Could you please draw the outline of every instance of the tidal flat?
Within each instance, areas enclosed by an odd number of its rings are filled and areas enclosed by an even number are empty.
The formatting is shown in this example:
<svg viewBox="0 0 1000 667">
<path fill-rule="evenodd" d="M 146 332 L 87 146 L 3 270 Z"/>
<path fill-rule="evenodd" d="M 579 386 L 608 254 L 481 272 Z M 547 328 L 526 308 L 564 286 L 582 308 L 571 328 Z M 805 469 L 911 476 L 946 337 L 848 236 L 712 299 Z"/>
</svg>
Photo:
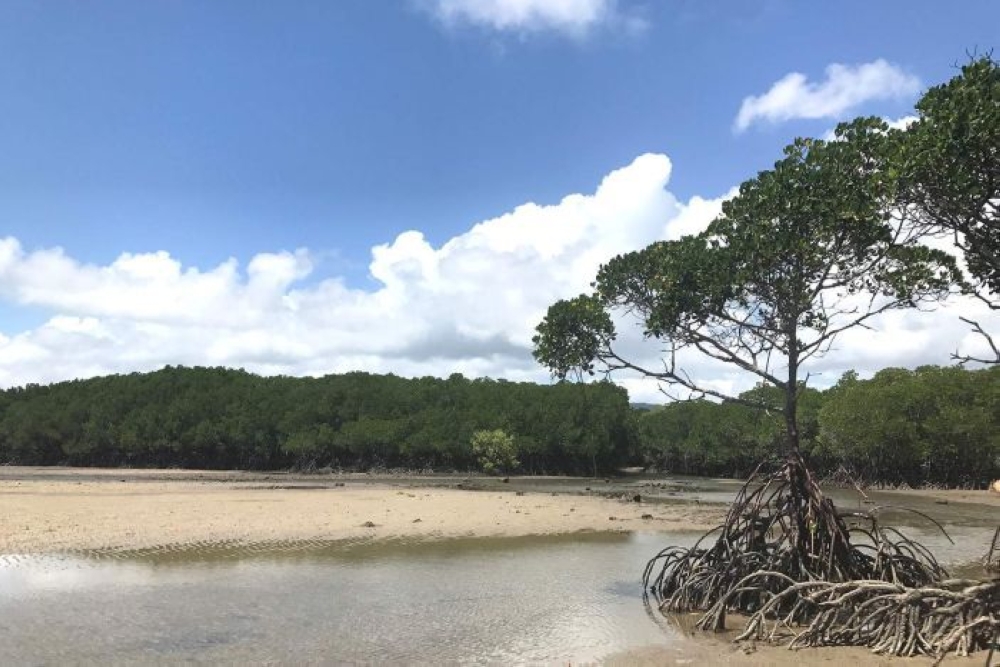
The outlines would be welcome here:
<svg viewBox="0 0 1000 667">
<path fill-rule="evenodd" d="M 4 467 L 0 469 L 0 611 L 5 637 L 0 653 L 2 664 L 190 663 L 309 664 L 368 663 L 421 664 L 535 664 L 598 663 L 627 665 L 796 664 L 923 665 L 930 659 L 886 659 L 858 649 L 787 650 L 757 645 L 751 653 L 721 637 L 689 632 L 684 618 L 665 620 L 643 606 L 640 576 L 645 561 L 666 544 L 689 544 L 721 519 L 738 481 L 639 475 L 620 478 L 495 478 L 454 475 L 316 475 L 168 470 L 119 470 Z M 875 507 L 927 545 L 948 567 L 961 571 L 976 567 L 1000 518 L 1000 497 L 977 492 L 870 492 L 865 499 L 853 491 L 831 490 L 840 506 Z M 917 509 L 943 523 L 955 544 L 919 515 L 902 508 Z M 981 658 L 949 659 L 948 664 L 981 664 Z"/>
</svg>

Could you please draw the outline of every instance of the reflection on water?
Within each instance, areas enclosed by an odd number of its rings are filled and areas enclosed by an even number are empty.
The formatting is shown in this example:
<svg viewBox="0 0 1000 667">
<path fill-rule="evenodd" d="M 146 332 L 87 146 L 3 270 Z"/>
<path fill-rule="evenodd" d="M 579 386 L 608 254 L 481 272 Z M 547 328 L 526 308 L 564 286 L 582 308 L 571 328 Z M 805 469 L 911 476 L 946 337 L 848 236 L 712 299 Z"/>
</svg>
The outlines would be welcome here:
<svg viewBox="0 0 1000 667">
<path fill-rule="evenodd" d="M 666 540 L 690 544 L 691 535 L 592 535 L 574 537 L 353 545 L 301 551 L 260 553 L 243 558 L 214 558 L 204 553 L 112 561 L 70 558 L 2 559 L 0 566 L 0 664 L 87 662 L 239 662 L 297 664 L 322 662 L 463 663 L 559 662 L 592 660 L 614 652 L 671 640 L 644 612 L 638 576 L 645 562 Z"/>
</svg>

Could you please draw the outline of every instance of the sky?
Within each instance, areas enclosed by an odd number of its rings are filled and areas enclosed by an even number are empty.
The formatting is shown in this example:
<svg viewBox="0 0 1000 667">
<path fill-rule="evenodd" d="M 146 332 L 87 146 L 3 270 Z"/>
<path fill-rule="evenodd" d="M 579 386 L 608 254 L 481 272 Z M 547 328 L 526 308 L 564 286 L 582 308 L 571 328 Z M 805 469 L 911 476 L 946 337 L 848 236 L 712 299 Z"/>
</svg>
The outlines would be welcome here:
<svg viewBox="0 0 1000 667">
<path fill-rule="evenodd" d="M 924 89 L 949 79 L 970 54 L 995 48 L 1000 5 L 992 0 L 966 0 L 960 9 L 933 1 L 819 3 L 784 0 L 409 0 L 260 3 L 188 0 L 74 2 L 0 2 L 0 387 L 153 369 L 169 364 L 227 366 L 269 374 L 312 375 L 356 370 L 412 376 L 452 374 L 547 382 L 550 375 L 531 358 L 531 335 L 550 303 L 586 291 L 600 264 L 617 254 L 704 228 L 739 183 L 771 165 L 794 136 L 825 136 L 839 121 L 870 114 L 903 123 Z M 946 363 L 954 349 L 975 350 L 977 343 L 958 315 L 994 318 L 959 299 L 934 313 L 893 314 L 868 331 L 845 336 L 813 370 L 818 385 L 833 383 L 849 367 L 868 375 L 883 367 Z M 708 384 L 736 392 L 753 381 L 692 358 L 692 367 Z M 655 384 L 622 377 L 634 400 L 659 400 Z"/>
</svg>

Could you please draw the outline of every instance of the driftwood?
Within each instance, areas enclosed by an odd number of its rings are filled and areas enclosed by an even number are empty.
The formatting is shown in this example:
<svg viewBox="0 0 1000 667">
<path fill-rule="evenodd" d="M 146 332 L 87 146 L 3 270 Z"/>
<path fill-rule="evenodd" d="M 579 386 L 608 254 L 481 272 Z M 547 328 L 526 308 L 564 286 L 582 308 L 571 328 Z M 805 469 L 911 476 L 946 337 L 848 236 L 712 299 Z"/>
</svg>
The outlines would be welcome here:
<svg viewBox="0 0 1000 667">
<path fill-rule="evenodd" d="M 989 648 L 1000 631 L 1000 582 L 953 581 L 926 548 L 878 520 L 878 507 L 866 512 L 839 512 L 821 490 L 799 455 L 791 454 L 777 472 L 765 473 L 758 468 L 739 492 L 722 525 L 704 535 L 692 548 L 667 547 L 648 562 L 643 577 L 647 605 L 655 603 L 661 613 L 693 611 L 703 612 L 695 626 L 702 630 L 723 630 L 728 612 L 748 616 L 746 627 L 736 640 L 790 640 L 790 646 L 855 645 L 894 655 L 967 653 Z M 1000 528 L 993 546 L 1000 550 Z"/>
</svg>

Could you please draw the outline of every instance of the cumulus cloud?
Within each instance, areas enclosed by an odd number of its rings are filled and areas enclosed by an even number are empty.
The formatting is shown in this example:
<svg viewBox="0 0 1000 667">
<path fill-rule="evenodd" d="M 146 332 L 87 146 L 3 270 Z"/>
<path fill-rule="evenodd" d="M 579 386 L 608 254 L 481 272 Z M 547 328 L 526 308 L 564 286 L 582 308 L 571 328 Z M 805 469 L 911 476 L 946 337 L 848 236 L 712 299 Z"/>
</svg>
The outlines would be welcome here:
<svg viewBox="0 0 1000 667">
<path fill-rule="evenodd" d="M 756 122 L 763 121 L 774 123 L 795 119 L 811 119 L 836 118 L 868 101 L 906 98 L 919 92 L 922 86 L 919 79 L 883 59 L 855 66 L 833 63 L 826 68 L 826 78 L 821 82 L 810 82 L 804 73 L 791 72 L 779 80 L 763 95 L 745 97 L 734 122 L 734 131 L 742 132 Z"/>
<path fill-rule="evenodd" d="M 306 284 L 318 261 L 306 250 L 257 254 L 243 267 L 234 258 L 210 268 L 186 267 L 167 253 L 124 254 L 105 266 L 82 263 L 58 248 L 25 249 L 16 238 L 0 239 L 0 300 L 50 313 L 48 321 L 32 330 L 0 334 L 0 386 L 157 368 L 165 364 L 226 365 L 267 373 L 316 374 L 362 370 L 413 375 L 461 373 L 543 381 L 548 376 L 530 357 L 530 341 L 534 328 L 552 301 L 586 291 L 600 263 L 659 238 L 702 227 L 718 210 L 718 203 L 701 197 L 682 204 L 667 189 L 672 166 L 667 156 L 648 154 L 607 175 L 592 194 L 572 194 L 551 205 L 527 203 L 503 215 L 479 223 L 437 248 L 415 229 L 373 248 L 368 271 L 379 286 L 372 290 L 351 288 L 341 278 Z"/>
<path fill-rule="evenodd" d="M 165 252 L 122 255 L 105 266 L 80 262 L 58 248 L 27 249 L 15 238 L 0 239 L 0 301 L 49 313 L 44 324 L 24 331 L 0 331 L 0 387 L 122 372 L 145 371 L 171 364 L 239 367 L 265 374 L 315 375 L 356 370 L 412 376 L 460 374 L 546 382 L 549 374 L 534 362 L 530 351 L 533 332 L 551 302 L 587 291 L 599 265 L 614 255 L 639 248 L 652 241 L 700 231 L 716 216 L 726 196 L 679 201 L 667 188 L 672 166 L 667 156 L 648 154 L 607 175 L 591 194 L 572 194 L 551 205 L 528 203 L 498 217 L 481 222 L 437 247 L 416 229 L 372 249 L 369 271 L 378 286 L 359 290 L 337 278 L 307 282 L 319 261 L 308 251 L 260 253 L 243 266 L 233 258 L 209 269 L 185 266 Z M 994 330 L 1000 329 L 1000 314 L 985 313 L 978 303 L 958 301 L 937 314 L 895 313 L 875 325 L 875 330 L 844 335 L 835 351 L 812 370 L 821 371 L 820 384 L 832 382 L 848 367 L 868 373 L 890 364 L 948 363 L 948 354 L 959 347 L 972 353 L 978 343 L 957 315 L 976 315 Z M 721 391 L 749 389 L 754 379 L 687 352 L 681 360 L 692 375 Z M 620 344 L 650 368 L 657 368 L 659 349 L 624 319 Z M 654 382 L 627 376 L 620 378 L 635 400 L 662 400 Z"/>
<path fill-rule="evenodd" d="M 499 32 L 528 33 L 546 31 L 554 31 L 580 37 L 599 25 L 640 29 L 646 24 L 640 17 L 619 9 L 617 0 L 425 0 L 424 5 L 438 20 L 447 25 L 472 25 Z"/>
</svg>

